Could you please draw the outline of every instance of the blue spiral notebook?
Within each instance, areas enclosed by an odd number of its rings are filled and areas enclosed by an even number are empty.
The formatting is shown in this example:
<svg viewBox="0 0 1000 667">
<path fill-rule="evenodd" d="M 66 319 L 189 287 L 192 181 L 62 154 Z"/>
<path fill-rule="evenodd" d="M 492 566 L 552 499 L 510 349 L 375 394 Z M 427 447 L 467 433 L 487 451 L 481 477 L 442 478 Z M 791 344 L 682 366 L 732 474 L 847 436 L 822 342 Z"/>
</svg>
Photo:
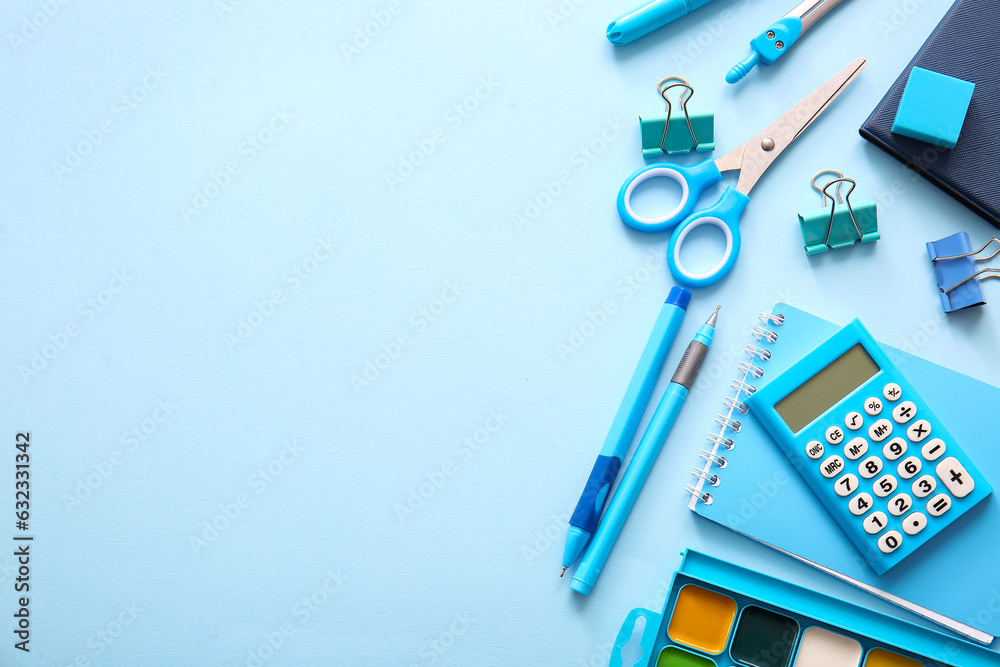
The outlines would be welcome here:
<svg viewBox="0 0 1000 667">
<path fill-rule="evenodd" d="M 840 326 L 780 302 L 770 314 L 763 314 L 724 405 L 713 428 L 704 463 L 696 471 L 697 483 L 691 486 L 690 508 L 700 515 L 816 567 L 980 643 L 989 645 L 1000 632 L 1000 500 L 997 493 L 986 499 L 886 574 L 877 576 L 753 415 L 741 413 L 746 395 L 767 382 L 838 330 Z M 1000 456 L 996 456 L 996 424 L 993 417 L 1000 403 L 1000 389 L 884 344 L 882 348 L 906 376 L 991 483 L 1000 486 Z M 718 486 L 709 483 L 715 474 Z"/>
</svg>

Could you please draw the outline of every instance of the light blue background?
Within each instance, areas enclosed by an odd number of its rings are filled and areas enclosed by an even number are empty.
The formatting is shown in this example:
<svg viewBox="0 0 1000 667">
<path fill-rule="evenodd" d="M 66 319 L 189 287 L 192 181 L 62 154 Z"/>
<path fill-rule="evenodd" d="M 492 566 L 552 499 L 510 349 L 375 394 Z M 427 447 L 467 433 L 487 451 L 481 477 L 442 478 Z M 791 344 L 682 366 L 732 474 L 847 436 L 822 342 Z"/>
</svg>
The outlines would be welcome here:
<svg viewBox="0 0 1000 667">
<path fill-rule="evenodd" d="M 871 599 L 688 513 L 683 489 L 757 313 L 781 299 L 841 323 L 859 315 L 881 339 L 995 384 L 1000 376 L 998 304 L 943 318 L 923 243 L 964 229 L 982 243 L 997 230 L 857 136 L 860 125 L 947 9 L 943 0 L 849 1 L 804 37 L 788 57 L 731 88 L 722 77 L 745 54 L 749 38 L 794 3 L 720 0 L 632 46 L 612 48 L 603 27 L 630 3 L 585 0 L 497 3 L 411 2 L 322 3 L 210 2 L 113 5 L 40 3 L 11 2 L 3 16 L 0 275 L 3 313 L 3 508 L 13 529 L 14 433 L 32 432 L 31 654 L 15 651 L 9 628 L 0 652 L 3 665 L 601 664 L 629 608 L 661 605 L 681 548 L 692 546 L 868 604 Z M 641 164 L 636 115 L 660 109 L 655 85 L 663 76 L 682 74 L 698 88 L 693 102 L 716 112 L 718 156 L 740 144 L 859 54 L 869 57 L 868 69 L 762 180 L 743 219 L 744 251 L 729 279 L 695 294 L 680 337 L 688 339 L 717 303 L 723 306 L 712 354 L 591 597 L 581 599 L 558 574 L 565 526 L 671 280 L 661 264 L 667 237 L 635 233 L 619 222 L 613 201 L 623 178 Z M 827 167 L 857 178 L 859 195 L 878 198 L 882 241 L 807 259 L 795 215 L 820 204 L 808 178 Z M 0 557 L 0 611 L 12 629 L 14 557 Z M 545 207 L 530 225 L 514 223 L 532 199 Z M 374 14 L 389 22 L 348 50 Z M 581 327 L 592 333 L 578 349 L 559 354 Z M 607 302 L 613 307 L 593 330 L 583 325 Z M 429 141 L 412 172 L 399 167 Z M 572 180 L 549 194 L 564 169 Z"/>
</svg>

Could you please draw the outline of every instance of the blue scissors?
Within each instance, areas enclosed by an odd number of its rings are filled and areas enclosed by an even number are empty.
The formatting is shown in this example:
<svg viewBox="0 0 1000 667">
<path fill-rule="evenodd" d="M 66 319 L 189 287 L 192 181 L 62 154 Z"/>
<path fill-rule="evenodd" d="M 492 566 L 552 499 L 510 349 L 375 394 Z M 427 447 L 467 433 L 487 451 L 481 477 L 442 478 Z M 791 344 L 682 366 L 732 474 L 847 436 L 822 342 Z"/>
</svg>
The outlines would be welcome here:
<svg viewBox="0 0 1000 667">
<path fill-rule="evenodd" d="M 741 245 L 739 221 L 749 201 L 748 194 L 769 166 L 845 89 L 866 66 L 865 58 L 858 58 L 784 114 L 754 138 L 718 160 L 707 160 L 691 166 L 660 162 L 649 164 L 629 176 L 619 191 L 617 205 L 622 221 L 639 231 L 656 232 L 676 227 L 668 245 L 667 264 L 676 280 L 686 286 L 699 287 L 713 284 L 726 275 L 735 264 Z M 680 257 L 682 245 L 690 233 L 702 225 L 712 225 L 721 229 L 727 241 L 724 256 L 715 267 L 704 273 L 694 273 L 683 267 Z M 674 210 L 658 218 L 645 218 L 635 213 L 631 206 L 631 197 L 638 184 L 655 177 L 666 177 L 675 181 L 681 186 L 681 200 Z M 722 174 L 728 171 L 740 171 L 737 188 L 727 187 L 718 202 L 706 209 L 694 212 L 698 198 L 706 189 L 722 180 Z"/>
</svg>

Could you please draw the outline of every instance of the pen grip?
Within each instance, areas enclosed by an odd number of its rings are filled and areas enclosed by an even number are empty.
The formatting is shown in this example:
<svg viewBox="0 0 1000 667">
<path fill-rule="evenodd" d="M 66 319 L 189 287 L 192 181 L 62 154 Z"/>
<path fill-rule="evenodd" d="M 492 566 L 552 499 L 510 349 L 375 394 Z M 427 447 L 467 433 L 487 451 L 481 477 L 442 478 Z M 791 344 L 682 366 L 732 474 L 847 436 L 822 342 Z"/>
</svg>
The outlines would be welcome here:
<svg viewBox="0 0 1000 667">
<path fill-rule="evenodd" d="M 696 341 L 692 341 L 685 350 L 683 357 L 670 381 L 679 384 L 690 390 L 707 355 L 709 348 L 703 343 Z"/>
<path fill-rule="evenodd" d="M 611 487 L 616 479 L 621 466 L 621 458 L 600 455 L 597 459 L 577 506 L 570 520 L 570 524 L 585 530 L 593 534 L 597 526 Z"/>
</svg>

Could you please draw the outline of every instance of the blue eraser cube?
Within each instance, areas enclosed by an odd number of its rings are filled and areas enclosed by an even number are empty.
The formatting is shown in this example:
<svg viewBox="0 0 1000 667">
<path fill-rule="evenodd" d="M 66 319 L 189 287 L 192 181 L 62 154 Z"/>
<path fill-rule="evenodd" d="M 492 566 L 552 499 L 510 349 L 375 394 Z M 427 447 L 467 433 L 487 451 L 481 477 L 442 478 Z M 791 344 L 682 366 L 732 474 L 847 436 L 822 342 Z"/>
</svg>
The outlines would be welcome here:
<svg viewBox="0 0 1000 667">
<path fill-rule="evenodd" d="M 918 67 L 913 67 L 903 93 L 892 128 L 893 133 L 917 139 L 949 149 L 954 148 L 958 141 L 975 88 L 974 83 Z"/>
</svg>

